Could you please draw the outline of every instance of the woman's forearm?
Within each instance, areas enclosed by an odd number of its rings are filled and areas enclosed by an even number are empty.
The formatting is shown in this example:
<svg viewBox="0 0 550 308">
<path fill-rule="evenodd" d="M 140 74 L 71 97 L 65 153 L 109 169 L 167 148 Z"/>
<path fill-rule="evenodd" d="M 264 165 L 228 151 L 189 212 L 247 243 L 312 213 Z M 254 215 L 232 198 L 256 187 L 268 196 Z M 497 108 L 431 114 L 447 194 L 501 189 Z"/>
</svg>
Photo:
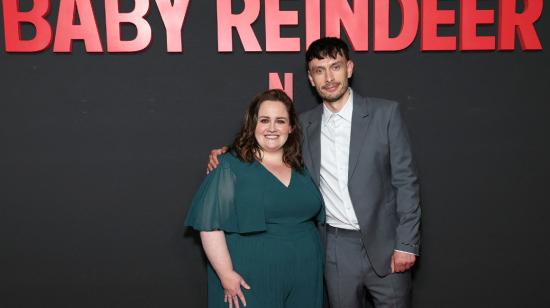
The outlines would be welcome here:
<svg viewBox="0 0 550 308">
<path fill-rule="evenodd" d="M 225 235 L 223 231 L 201 231 L 200 235 L 203 247 L 203 248 L 210 263 L 219 277 L 224 276 L 224 275 L 233 271 L 233 267 L 230 256 L 225 239 Z"/>
</svg>

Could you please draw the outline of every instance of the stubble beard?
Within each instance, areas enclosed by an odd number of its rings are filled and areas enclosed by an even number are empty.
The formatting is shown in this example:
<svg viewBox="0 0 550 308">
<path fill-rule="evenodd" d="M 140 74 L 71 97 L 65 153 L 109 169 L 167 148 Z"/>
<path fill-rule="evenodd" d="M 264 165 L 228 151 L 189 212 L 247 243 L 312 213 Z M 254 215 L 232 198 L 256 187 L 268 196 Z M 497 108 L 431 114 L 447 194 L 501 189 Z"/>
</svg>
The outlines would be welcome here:
<svg viewBox="0 0 550 308">
<path fill-rule="evenodd" d="M 342 98 L 347 92 L 349 88 L 349 84 L 348 84 L 347 80 L 343 82 L 342 81 L 342 86 L 341 91 L 332 95 L 328 95 L 321 91 L 322 90 L 317 90 L 318 93 L 324 102 L 332 103 L 336 102 Z"/>
</svg>

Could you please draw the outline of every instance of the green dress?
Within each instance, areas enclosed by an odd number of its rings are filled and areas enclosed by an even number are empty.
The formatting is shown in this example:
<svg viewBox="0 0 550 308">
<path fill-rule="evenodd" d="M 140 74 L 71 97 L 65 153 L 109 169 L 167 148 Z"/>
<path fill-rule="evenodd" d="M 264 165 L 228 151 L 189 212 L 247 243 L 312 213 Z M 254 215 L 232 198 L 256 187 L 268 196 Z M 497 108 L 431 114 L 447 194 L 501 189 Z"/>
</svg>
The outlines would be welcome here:
<svg viewBox="0 0 550 308">
<path fill-rule="evenodd" d="M 316 226 L 316 222 L 324 222 L 324 212 L 321 195 L 305 169 L 302 173 L 293 169 L 289 187 L 285 186 L 259 162 L 244 163 L 231 154 L 225 154 L 219 157 L 220 165 L 206 177 L 195 196 L 186 219 L 185 224 L 201 231 L 224 230 L 225 236 L 234 269 L 251 287 L 250 291 L 242 288 L 247 302 L 247 308 L 322 308 L 323 272 L 322 248 Z M 218 278 L 212 267 L 208 264 L 208 308 L 229 307 L 224 301 L 224 291 Z"/>
</svg>

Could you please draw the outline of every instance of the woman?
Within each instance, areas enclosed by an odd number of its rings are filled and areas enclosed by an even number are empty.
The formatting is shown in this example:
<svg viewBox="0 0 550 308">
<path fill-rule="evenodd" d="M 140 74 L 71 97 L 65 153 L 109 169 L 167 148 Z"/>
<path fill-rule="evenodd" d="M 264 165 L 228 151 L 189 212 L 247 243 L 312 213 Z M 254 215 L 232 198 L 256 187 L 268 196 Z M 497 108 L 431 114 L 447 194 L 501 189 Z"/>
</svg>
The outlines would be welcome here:
<svg viewBox="0 0 550 308">
<path fill-rule="evenodd" d="M 269 90 L 255 97 L 245 114 L 241 128 L 228 153 L 219 157 L 220 165 L 207 176 L 195 196 L 185 224 L 199 230 L 203 246 L 208 259 L 208 307 L 238 307 L 242 305 L 254 308 L 316 308 L 322 306 L 322 250 L 315 222 L 325 220 L 321 196 L 304 167 L 300 147 L 301 132 L 291 99 L 282 90 Z"/>
</svg>

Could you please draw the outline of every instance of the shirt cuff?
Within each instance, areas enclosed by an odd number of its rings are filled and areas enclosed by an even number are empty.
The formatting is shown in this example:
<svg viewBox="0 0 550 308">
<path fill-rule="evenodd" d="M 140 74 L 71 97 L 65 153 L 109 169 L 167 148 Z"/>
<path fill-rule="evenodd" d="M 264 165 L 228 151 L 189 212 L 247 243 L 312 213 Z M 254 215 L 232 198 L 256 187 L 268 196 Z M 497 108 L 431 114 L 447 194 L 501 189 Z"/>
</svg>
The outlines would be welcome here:
<svg viewBox="0 0 550 308">
<path fill-rule="evenodd" d="M 395 249 L 394 251 L 396 251 L 409 254 L 417 256 L 416 254 L 409 252 Z"/>
</svg>

